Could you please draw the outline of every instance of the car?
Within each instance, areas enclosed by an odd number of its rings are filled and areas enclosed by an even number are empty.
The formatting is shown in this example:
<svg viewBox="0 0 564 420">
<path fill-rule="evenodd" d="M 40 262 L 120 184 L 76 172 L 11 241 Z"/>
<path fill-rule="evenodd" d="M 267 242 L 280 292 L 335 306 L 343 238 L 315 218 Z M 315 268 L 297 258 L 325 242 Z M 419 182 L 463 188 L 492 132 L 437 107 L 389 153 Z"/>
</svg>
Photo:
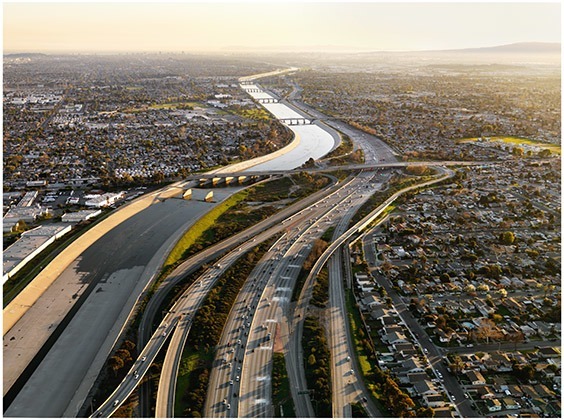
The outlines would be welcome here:
<svg viewBox="0 0 564 420">
<path fill-rule="evenodd" d="M 134 374 L 134 379 L 136 379 L 136 381 L 139 377 L 139 376 L 137 373 L 135 376 Z"/>
<path fill-rule="evenodd" d="M 230 404 L 227 404 L 227 410 L 230 410 L 231 407 Z"/>
<path fill-rule="evenodd" d="M 366 397 L 362 397 L 362 401 L 365 402 L 367 402 L 367 398 Z"/>
<path fill-rule="evenodd" d="M 428 349 L 424 348 L 424 353 L 427 354 L 429 353 Z"/>
<path fill-rule="evenodd" d="M 138 373 L 137 369 L 136 371 L 133 372 L 133 375 L 137 375 Z"/>
<path fill-rule="evenodd" d="M 113 406 L 116 407 L 119 403 L 119 399 L 117 399 L 113 402 Z"/>
<path fill-rule="evenodd" d="M 354 374 L 354 369 L 351 369 L 350 372 L 350 374 Z"/>
<path fill-rule="evenodd" d="M 227 405 L 227 400 L 225 397 L 223 400 L 223 405 Z"/>
<path fill-rule="evenodd" d="M 455 394 L 451 394 L 451 399 L 454 401 L 456 401 L 456 399 L 454 395 Z"/>
<path fill-rule="evenodd" d="M 240 378 L 240 376 L 237 376 L 236 379 L 237 382 L 239 382 Z"/>
<path fill-rule="evenodd" d="M 146 357 L 145 356 L 141 359 L 141 363 L 142 362 L 146 361 Z"/>
<path fill-rule="evenodd" d="M 229 383 L 231 385 L 233 385 L 233 380 L 230 380 Z"/>
<path fill-rule="evenodd" d="M 349 361 L 351 360 L 350 355 L 349 357 L 348 355 L 346 360 Z"/>
</svg>

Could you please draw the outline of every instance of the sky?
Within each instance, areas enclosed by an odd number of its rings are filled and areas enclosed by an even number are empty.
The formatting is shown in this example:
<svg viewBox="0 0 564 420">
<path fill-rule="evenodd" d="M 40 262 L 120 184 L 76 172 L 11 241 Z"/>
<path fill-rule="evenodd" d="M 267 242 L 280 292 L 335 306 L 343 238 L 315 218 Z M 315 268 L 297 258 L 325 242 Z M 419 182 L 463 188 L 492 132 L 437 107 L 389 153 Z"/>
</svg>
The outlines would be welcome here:
<svg viewBox="0 0 564 420">
<path fill-rule="evenodd" d="M 561 42 L 561 11 L 559 2 L 542 3 L 508 2 L 499 3 L 477 2 L 402 3 L 334 1 L 330 2 L 307 1 L 215 2 L 180 2 L 160 3 L 138 2 L 33 2 L 19 1 L 3 1 L 3 48 L 5 53 L 16 52 L 178 52 L 295 51 L 410 51 L 467 48 L 493 46 L 521 42 Z"/>
</svg>

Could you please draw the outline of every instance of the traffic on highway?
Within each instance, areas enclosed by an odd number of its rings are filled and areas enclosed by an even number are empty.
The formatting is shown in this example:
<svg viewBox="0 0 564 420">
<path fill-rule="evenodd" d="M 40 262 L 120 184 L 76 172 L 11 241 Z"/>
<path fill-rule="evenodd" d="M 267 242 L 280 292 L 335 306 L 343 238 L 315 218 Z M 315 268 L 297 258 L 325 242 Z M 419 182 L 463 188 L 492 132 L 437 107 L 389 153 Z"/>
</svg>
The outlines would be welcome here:
<svg viewBox="0 0 564 420">
<path fill-rule="evenodd" d="M 372 416 L 380 416 L 360 376 L 347 318 L 344 296 L 342 255 L 345 241 L 371 221 L 403 191 L 398 192 L 373 212 L 370 219 L 364 219 L 352 228 L 347 227 L 355 213 L 390 178 L 395 156 L 379 142 L 372 149 L 365 135 L 350 131 L 368 152 L 368 163 L 375 165 L 391 165 L 388 169 L 358 173 L 339 185 L 323 192 L 305 205 L 291 207 L 279 213 L 277 223 L 266 221 L 264 228 L 249 229 L 230 239 L 228 246 L 220 244 L 183 264 L 163 284 L 152 299 L 159 303 L 177 281 L 200 265 L 204 254 L 206 261 L 220 257 L 215 264 L 194 281 L 174 303 L 146 343 L 129 373 L 112 395 L 93 413 L 91 417 L 106 417 L 112 415 L 141 383 L 151 364 L 162 347 L 168 342 L 159 382 L 155 413 L 156 417 L 174 417 L 176 382 L 183 350 L 195 315 L 210 291 L 228 268 L 253 247 L 276 235 L 281 235 L 255 267 L 241 289 L 225 323 L 210 374 L 204 416 L 209 417 L 273 417 L 272 392 L 272 375 L 273 355 L 275 351 L 284 353 L 296 414 L 301 417 L 314 417 L 314 412 L 304 373 L 304 359 L 301 340 L 315 273 L 326 263 L 329 269 L 329 345 L 331 353 L 331 376 L 333 400 L 333 417 L 352 417 L 351 404 L 358 403 Z M 314 244 L 329 228 L 333 228 L 332 244 L 318 261 L 300 292 L 295 304 L 291 299 L 301 269 Z M 277 103 L 264 105 L 279 113 L 282 120 L 301 117 L 296 111 Z M 272 99 L 258 85 L 246 83 L 243 87 L 256 99 Z M 246 171 L 277 169 L 273 163 L 265 162 Z M 299 135 L 314 138 L 303 129 Z M 144 317 L 143 326 L 152 319 Z M 159 307 L 153 301 L 148 306 Z M 324 131 L 316 124 L 314 129 Z"/>
</svg>

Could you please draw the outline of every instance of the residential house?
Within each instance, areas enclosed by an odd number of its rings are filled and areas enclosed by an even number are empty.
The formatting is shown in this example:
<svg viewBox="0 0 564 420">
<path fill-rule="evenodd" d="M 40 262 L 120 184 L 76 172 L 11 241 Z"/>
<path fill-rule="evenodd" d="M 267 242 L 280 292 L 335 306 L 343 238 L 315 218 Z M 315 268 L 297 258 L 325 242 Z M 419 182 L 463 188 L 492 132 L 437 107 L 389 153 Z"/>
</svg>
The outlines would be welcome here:
<svg viewBox="0 0 564 420">
<path fill-rule="evenodd" d="M 391 345 L 403 343 L 408 343 L 406 336 L 402 333 L 395 332 L 391 332 L 391 333 L 383 335 L 381 338 L 384 343 Z"/>
<path fill-rule="evenodd" d="M 472 385 L 484 385 L 486 384 L 486 380 L 483 375 L 480 372 L 472 370 L 466 372 L 466 375 Z"/>
<path fill-rule="evenodd" d="M 436 394 L 428 394 L 424 395 L 422 399 L 425 406 L 433 408 L 437 407 L 441 407 L 445 405 L 445 403 L 444 396 L 438 393 L 434 393 Z"/>
<path fill-rule="evenodd" d="M 536 384 L 538 385 L 534 385 L 534 388 L 537 393 L 540 397 L 545 399 L 555 397 L 555 393 L 546 386 L 547 385 L 541 384 Z"/>
<path fill-rule="evenodd" d="M 399 370 L 407 375 L 408 373 L 412 373 L 423 372 L 425 371 L 424 367 L 418 359 L 411 358 L 402 362 L 401 367 Z"/>
<path fill-rule="evenodd" d="M 420 381 L 415 383 L 412 388 L 415 396 L 420 396 L 436 394 L 437 392 L 432 382 L 428 380 L 423 380 L 425 381 Z"/>
<path fill-rule="evenodd" d="M 449 406 L 445 406 L 447 407 L 439 407 L 433 408 L 433 417 L 436 418 L 450 418 L 454 417 L 454 415 Z"/>
<path fill-rule="evenodd" d="M 508 389 L 511 395 L 516 398 L 520 398 L 523 396 L 523 392 L 520 386 L 518 385 L 508 385 Z"/>
<path fill-rule="evenodd" d="M 496 398 L 495 397 L 495 395 L 490 388 L 491 387 L 485 386 L 479 386 L 476 390 L 478 397 L 483 400 Z"/>
<path fill-rule="evenodd" d="M 516 402 L 514 398 L 510 397 L 506 397 L 501 400 L 505 409 L 508 410 L 516 410 L 521 408 L 520 404 Z"/>
<path fill-rule="evenodd" d="M 360 302 L 360 307 L 362 311 L 368 311 L 382 303 L 378 297 L 374 295 L 366 295 Z"/>
<path fill-rule="evenodd" d="M 385 308 L 381 306 L 374 308 L 370 313 L 369 315 L 372 320 L 379 320 L 384 317 L 388 314 L 388 310 Z"/>
<path fill-rule="evenodd" d="M 492 412 L 501 411 L 502 407 L 501 402 L 497 399 L 490 399 L 486 400 L 486 408 L 487 406 L 489 412 Z"/>
</svg>

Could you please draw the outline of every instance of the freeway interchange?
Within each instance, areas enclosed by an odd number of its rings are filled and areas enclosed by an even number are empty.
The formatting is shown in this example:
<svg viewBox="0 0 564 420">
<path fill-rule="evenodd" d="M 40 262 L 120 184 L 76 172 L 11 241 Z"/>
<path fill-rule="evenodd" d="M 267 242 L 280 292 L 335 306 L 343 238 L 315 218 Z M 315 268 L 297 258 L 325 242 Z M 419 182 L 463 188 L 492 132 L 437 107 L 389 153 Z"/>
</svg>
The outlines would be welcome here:
<svg viewBox="0 0 564 420">
<path fill-rule="evenodd" d="M 350 220 L 359 208 L 387 180 L 388 174 L 368 172 L 358 175 L 327 191 L 307 206 L 296 210 L 279 223 L 253 236 L 244 231 L 240 236 L 248 240 L 224 256 L 193 283 L 176 302 L 158 326 L 129 373 L 117 389 L 92 416 L 97 417 L 112 415 L 141 382 L 150 365 L 167 339 L 172 336 L 167 350 L 159 384 L 156 417 L 172 417 L 174 413 L 174 397 L 177 371 L 182 352 L 194 315 L 221 274 L 250 248 L 278 234 L 284 232 L 255 268 L 243 286 L 225 324 L 212 368 L 204 413 L 206 417 L 272 417 L 271 386 L 272 356 L 275 341 L 280 340 L 278 347 L 284 351 L 297 415 L 304 417 L 314 417 L 303 370 L 304 362 L 301 347 L 301 326 L 311 293 L 312 281 L 307 282 L 297 304 L 291 305 L 290 297 L 302 265 L 314 242 L 330 227 L 334 227 L 333 242 L 312 270 L 314 275 L 329 258 L 330 292 L 330 342 L 332 358 L 333 412 L 336 417 L 351 416 L 350 403 L 360 402 L 370 414 L 376 417 L 379 413 L 370 400 L 365 387 L 354 368 L 356 362 L 346 319 L 339 253 L 333 255 L 346 240 L 368 223 L 366 218 L 347 230 Z M 388 200 L 367 217 L 371 221 L 389 204 Z M 430 183 L 439 181 L 453 174 L 450 170 Z M 401 191 L 392 196 L 391 201 L 400 195 Z"/>
<path fill-rule="evenodd" d="M 328 335 L 331 355 L 331 377 L 333 401 L 333 416 L 338 417 L 351 417 L 351 403 L 359 402 L 371 417 L 382 416 L 371 399 L 359 373 L 358 364 L 351 340 L 344 300 L 341 254 L 344 242 L 379 215 L 402 191 L 395 194 L 370 215 L 347 231 L 350 220 L 364 202 L 389 179 L 390 169 L 408 165 L 395 163 L 391 153 L 387 151 L 387 163 L 380 162 L 377 153 L 368 153 L 370 164 L 342 169 L 361 171 L 337 188 L 328 189 L 304 202 L 301 207 L 293 206 L 277 214 L 278 223 L 264 221 L 264 228 L 252 228 L 230 239 L 230 245 L 205 251 L 182 265 L 164 283 L 154 300 L 160 302 L 176 282 L 195 269 L 202 260 L 209 261 L 225 252 L 219 262 L 205 272 L 184 292 L 161 322 L 149 340 L 141 338 L 141 343 L 146 343 L 139 359 L 119 387 L 92 416 L 106 416 L 112 414 L 142 380 L 142 376 L 166 340 L 171 336 L 160 377 L 155 411 L 155 417 L 173 417 L 177 376 L 183 349 L 196 312 L 223 272 L 252 247 L 276 235 L 283 234 L 266 253 L 245 282 L 231 310 L 215 353 L 203 415 L 207 417 L 273 417 L 271 376 L 273 354 L 276 347 L 284 353 L 296 415 L 302 417 L 315 417 L 305 377 L 301 336 L 315 275 L 328 260 L 330 290 Z M 334 228 L 332 244 L 319 260 L 306 281 L 297 303 L 292 303 L 290 299 L 302 266 L 314 243 L 330 227 Z M 158 304 L 153 304 L 151 316 L 144 317 L 140 333 L 147 335 Z M 441 170 L 442 175 L 428 184 L 452 175 L 452 171 Z M 147 404 L 147 386 L 141 394 L 141 404 Z M 369 144 L 363 135 L 363 147 Z"/>
</svg>

